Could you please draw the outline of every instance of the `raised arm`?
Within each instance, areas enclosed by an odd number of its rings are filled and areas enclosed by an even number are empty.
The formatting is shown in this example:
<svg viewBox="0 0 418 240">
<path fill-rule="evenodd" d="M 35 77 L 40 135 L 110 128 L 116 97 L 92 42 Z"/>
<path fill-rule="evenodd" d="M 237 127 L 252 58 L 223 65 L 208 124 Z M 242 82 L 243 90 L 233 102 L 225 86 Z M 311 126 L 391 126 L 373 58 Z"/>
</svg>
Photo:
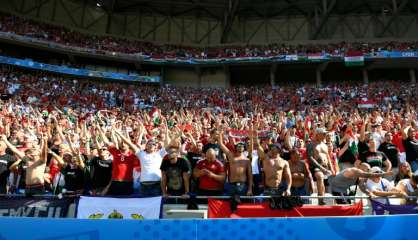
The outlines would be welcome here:
<svg viewBox="0 0 418 240">
<path fill-rule="evenodd" d="M 45 163 L 45 164 L 47 163 L 48 149 L 48 136 L 42 134 L 41 143 L 41 153 L 40 158 L 41 162 Z"/>
<path fill-rule="evenodd" d="M 113 145 L 109 140 L 103 130 L 99 125 L 96 125 L 96 129 L 98 130 L 100 138 L 101 138 L 103 142 L 106 146 L 110 146 Z"/>
<path fill-rule="evenodd" d="M 263 148 L 262 147 L 258 138 L 257 132 L 257 128 L 254 128 L 252 133 L 253 137 L 253 142 L 254 146 L 257 150 L 257 153 L 261 162 L 267 159 L 267 155 L 265 153 Z"/>
<path fill-rule="evenodd" d="M 115 133 L 115 130 L 112 126 L 111 131 L 111 140 L 114 145 L 116 148 L 117 149 L 119 149 L 119 144 L 120 146 L 118 138 Z"/>
<path fill-rule="evenodd" d="M 368 118 L 366 117 L 363 118 L 363 123 L 360 129 L 360 136 L 359 141 L 364 142 L 365 142 L 365 138 L 366 126 L 368 123 Z"/>
<path fill-rule="evenodd" d="M 406 140 L 408 137 L 408 132 L 411 127 L 412 126 L 407 125 L 405 127 L 404 125 L 401 131 L 403 140 Z"/>
<path fill-rule="evenodd" d="M 167 121 L 164 117 L 163 120 L 164 125 L 163 123 L 163 125 L 165 137 L 164 142 L 164 147 L 166 150 L 169 146 L 171 141 L 169 133 L 168 124 L 167 126 Z"/>
<path fill-rule="evenodd" d="M 248 151 L 249 155 L 248 153 L 248 158 L 249 158 L 251 162 L 252 160 L 252 154 L 254 150 L 254 133 L 253 135 L 254 129 L 252 122 L 250 125 L 249 136 L 249 142 Z"/>
<path fill-rule="evenodd" d="M 9 142 L 6 136 L 7 135 L 1 135 L 1 139 L 13 153 L 17 155 L 17 157 L 21 159 L 25 157 L 25 153 L 19 150 L 13 145 Z"/>
<path fill-rule="evenodd" d="M 230 162 L 231 161 L 232 161 L 234 157 L 233 154 L 227 147 L 224 143 L 223 140 L 223 136 L 224 132 L 222 131 L 220 131 L 218 138 L 218 143 L 223 153 L 227 154 L 226 155 Z"/>
<path fill-rule="evenodd" d="M 62 128 L 59 124 L 56 118 L 54 118 L 56 125 L 56 127 L 55 127 L 57 131 L 59 137 L 62 142 L 66 141 L 65 140 L 65 136 L 64 136 Z"/>
<path fill-rule="evenodd" d="M 65 165 L 65 162 L 62 157 L 57 154 L 50 149 L 48 149 L 48 153 L 51 154 L 54 159 L 57 160 L 58 164 L 61 166 Z"/>
<path fill-rule="evenodd" d="M 354 168 L 350 171 L 354 171 L 354 174 L 359 177 L 363 178 L 378 177 L 389 176 L 393 175 L 393 172 L 389 171 L 391 172 L 377 173 L 373 173 L 365 172 L 359 169 L 355 168 Z"/>
<path fill-rule="evenodd" d="M 134 142 L 133 144 L 129 137 L 124 136 L 123 134 L 118 131 L 115 131 L 116 135 L 117 135 L 121 138 L 123 142 L 127 144 L 135 153 L 141 150 L 140 149 L 136 144 L 135 146 Z"/>
</svg>

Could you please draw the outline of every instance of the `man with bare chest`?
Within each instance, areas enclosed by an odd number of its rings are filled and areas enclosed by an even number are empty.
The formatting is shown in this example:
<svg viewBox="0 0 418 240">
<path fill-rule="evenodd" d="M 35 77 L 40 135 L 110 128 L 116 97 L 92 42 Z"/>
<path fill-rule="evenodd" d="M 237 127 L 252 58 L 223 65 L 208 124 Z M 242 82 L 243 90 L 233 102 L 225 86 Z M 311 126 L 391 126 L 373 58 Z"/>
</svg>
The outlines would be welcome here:
<svg viewBox="0 0 418 240">
<path fill-rule="evenodd" d="M 308 156 L 310 163 L 310 171 L 312 172 L 314 180 L 317 182 L 318 196 L 325 196 L 325 180 L 332 174 L 331 167 L 331 163 L 328 151 L 328 148 L 324 141 L 327 131 L 322 128 L 317 128 L 315 134 L 314 140 L 311 144 L 308 149 Z M 322 205 L 325 203 L 320 199 L 319 203 Z"/>
<path fill-rule="evenodd" d="M 44 175 L 46 167 L 48 145 L 47 141 L 48 141 L 47 137 L 43 137 L 41 140 L 41 144 L 39 148 L 28 149 L 24 152 L 19 150 L 9 142 L 6 136 L 2 134 L 1 140 L 6 143 L 7 147 L 14 153 L 15 153 L 18 158 L 18 160 L 9 168 L 12 169 L 16 168 L 22 161 L 26 167 L 26 177 L 25 175 L 26 185 L 25 194 L 29 196 L 37 194 L 43 194 L 45 190 L 44 183 Z"/>
<path fill-rule="evenodd" d="M 235 145 L 235 152 L 230 151 L 225 145 L 222 138 L 222 134 L 219 134 L 219 138 L 218 141 L 220 145 L 222 151 L 226 154 L 227 158 L 228 171 L 229 181 L 229 188 L 227 191 L 229 195 L 238 195 L 242 196 L 245 195 L 249 196 L 252 195 L 252 187 L 253 183 L 251 162 L 248 158 L 244 156 L 245 147 L 245 143 L 239 143 Z"/>
<path fill-rule="evenodd" d="M 301 155 L 298 150 L 294 149 L 293 148 L 290 152 L 290 157 L 289 166 L 292 177 L 292 185 L 291 190 L 292 196 L 305 196 L 310 195 L 312 187 L 311 185 L 312 179 L 311 173 L 310 173 L 306 164 L 305 161 L 301 160 Z"/>
<path fill-rule="evenodd" d="M 265 184 L 264 195 L 276 195 L 291 196 L 291 191 L 292 181 L 291 174 L 288 162 L 280 157 L 280 146 L 276 144 L 269 145 L 269 147 L 267 155 L 257 142 L 257 147 L 259 156 L 261 161 L 264 172 L 264 180 Z M 286 182 L 285 190 L 280 187 L 285 185 L 282 183 L 282 178 L 283 174 Z"/>
</svg>

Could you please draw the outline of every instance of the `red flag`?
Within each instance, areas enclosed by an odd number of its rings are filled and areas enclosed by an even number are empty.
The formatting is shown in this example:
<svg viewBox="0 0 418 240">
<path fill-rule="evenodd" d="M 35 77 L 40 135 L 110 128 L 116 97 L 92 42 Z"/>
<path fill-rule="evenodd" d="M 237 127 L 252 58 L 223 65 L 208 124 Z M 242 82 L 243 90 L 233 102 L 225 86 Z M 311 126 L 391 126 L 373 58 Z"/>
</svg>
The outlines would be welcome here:
<svg viewBox="0 0 418 240">
<path fill-rule="evenodd" d="M 246 203 L 238 205 L 236 213 L 232 213 L 230 207 L 230 201 L 212 199 L 208 199 L 208 218 L 251 218 L 274 217 L 289 217 L 322 216 L 346 216 L 363 215 L 363 206 L 362 201 L 350 206 L 319 206 L 309 205 L 295 208 L 291 210 L 274 210 L 270 208 L 268 202 L 260 203 Z"/>
</svg>

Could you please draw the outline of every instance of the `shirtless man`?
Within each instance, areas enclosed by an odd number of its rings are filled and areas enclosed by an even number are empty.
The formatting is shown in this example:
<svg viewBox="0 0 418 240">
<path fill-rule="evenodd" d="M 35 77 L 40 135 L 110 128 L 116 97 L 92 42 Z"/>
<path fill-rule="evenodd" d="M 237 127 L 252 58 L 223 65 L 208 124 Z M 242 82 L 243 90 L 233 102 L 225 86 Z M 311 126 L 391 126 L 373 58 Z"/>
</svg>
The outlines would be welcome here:
<svg viewBox="0 0 418 240">
<path fill-rule="evenodd" d="M 311 182 L 313 182 L 312 176 L 307 166 L 304 161 L 300 159 L 301 155 L 297 149 L 292 149 L 290 152 L 290 157 L 289 166 L 292 177 L 292 183 L 291 190 L 292 196 L 306 196 L 312 194 L 312 189 Z"/>
<path fill-rule="evenodd" d="M 8 148 L 16 155 L 18 159 L 10 168 L 11 169 L 16 168 L 22 160 L 27 167 L 25 181 L 26 179 L 26 184 L 25 195 L 29 196 L 37 194 L 43 194 L 45 190 L 44 183 L 44 175 L 46 167 L 48 147 L 48 139 L 46 136 L 42 136 L 40 148 L 27 149 L 25 152 L 19 150 L 9 142 L 6 136 L 2 134 L 1 140 L 5 142 Z"/>
<path fill-rule="evenodd" d="M 228 149 L 225 145 L 223 141 L 222 133 L 218 135 L 218 142 L 223 153 L 225 153 L 227 157 L 228 161 L 228 169 L 229 183 L 232 187 L 228 190 L 230 195 L 235 195 L 237 194 L 241 196 L 245 195 L 250 196 L 252 195 L 252 187 L 253 183 L 251 162 L 248 158 L 244 156 L 245 148 L 245 143 L 239 143 L 235 145 L 235 151 L 233 152 Z"/>
<path fill-rule="evenodd" d="M 327 131 L 322 128 L 317 128 L 315 133 L 315 137 L 308 151 L 308 156 L 310 163 L 310 170 L 313 174 L 314 180 L 318 181 L 317 182 L 318 196 L 324 196 L 325 192 L 325 179 L 332 174 L 331 167 L 331 163 L 329 155 L 328 148 L 324 141 Z M 323 199 L 320 199 L 319 202 L 320 205 L 324 205 Z"/>
<path fill-rule="evenodd" d="M 264 191 L 264 195 L 276 195 L 291 196 L 291 191 L 292 181 L 291 174 L 288 162 L 280 157 L 280 146 L 276 144 L 269 145 L 268 153 L 266 154 L 260 144 L 258 138 L 254 141 L 257 148 L 258 153 L 264 172 L 265 187 Z M 285 178 L 287 185 L 285 190 L 281 189 L 280 190 L 282 177 L 283 173 Z M 252 135 L 256 136 L 255 131 Z"/>
</svg>

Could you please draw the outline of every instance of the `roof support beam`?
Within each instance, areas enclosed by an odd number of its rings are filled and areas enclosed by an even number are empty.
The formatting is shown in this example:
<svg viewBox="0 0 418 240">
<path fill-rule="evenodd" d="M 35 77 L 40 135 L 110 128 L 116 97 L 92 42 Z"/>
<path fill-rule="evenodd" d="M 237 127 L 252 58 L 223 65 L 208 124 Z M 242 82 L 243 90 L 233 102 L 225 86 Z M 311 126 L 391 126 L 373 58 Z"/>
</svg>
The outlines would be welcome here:
<svg viewBox="0 0 418 240">
<path fill-rule="evenodd" d="M 108 35 L 111 31 L 111 25 L 113 13 L 114 8 L 116 0 L 112 0 L 110 6 L 110 8 L 106 10 L 107 14 L 106 31 L 106 32 Z"/>
<path fill-rule="evenodd" d="M 240 0 L 229 0 L 228 3 L 228 8 L 225 14 L 224 26 L 223 29 L 221 37 L 221 43 L 226 43 L 230 31 L 232 27 L 232 25 L 234 21 L 238 11 L 237 11 L 239 6 Z"/>
<path fill-rule="evenodd" d="M 407 0 L 402 0 L 402 1 L 398 7 L 397 4 L 396 0 L 394 0 L 393 6 L 394 4 L 393 13 L 393 14 L 387 22 L 383 25 L 383 29 L 381 30 L 377 36 L 378 37 L 382 37 L 388 30 L 394 21 L 395 22 L 398 18 L 399 16 L 401 11 L 407 6 L 409 1 Z"/>
<path fill-rule="evenodd" d="M 323 8 L 322 13 L 318 16 L 319 18 L 315 25 L 316 25 L 313 33 L 311 39 L 316 40 L 319 36 L 322 30 L 329 18 L 329 17 L 335 6 L 337 1 L 335 0 L 323 0 Z"/>
</svg>

